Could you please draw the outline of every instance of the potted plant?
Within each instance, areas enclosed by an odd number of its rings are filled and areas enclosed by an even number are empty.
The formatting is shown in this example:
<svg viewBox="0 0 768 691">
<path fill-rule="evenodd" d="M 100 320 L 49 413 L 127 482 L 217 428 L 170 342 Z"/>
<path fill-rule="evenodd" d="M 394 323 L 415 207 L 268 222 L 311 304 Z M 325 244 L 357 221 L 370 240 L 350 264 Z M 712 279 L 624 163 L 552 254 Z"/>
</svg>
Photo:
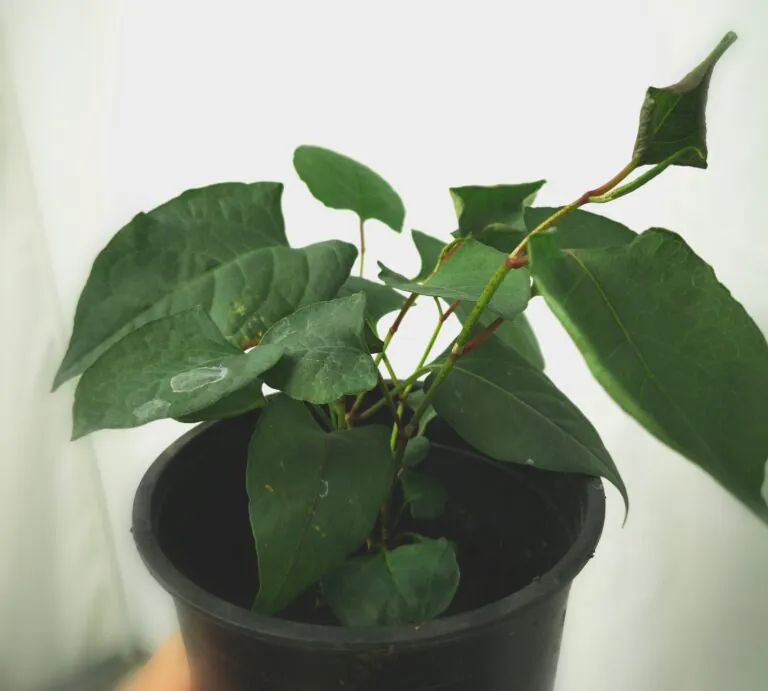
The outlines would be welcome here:
<svg viewBox="0 0 768 691">
<path fill-rule="evenodd" d="M 293 249 L 286 241 L 279 182 L 226 183 L 188 191 L 129 222 L 98 255 L 79 301 L 72 337 L 55 385 L 80 374 L 74 401 L 74 438 L 105 428 L 132 428 L 163 417 L 200 423 L 162 454 L 144 477 L 134 504 L 134 535 L 146 565 L 175 599 L 197 691 L 359 690 L 544 691 L 552 688 L 570 583 L 592 554 L 603 526 L 603 477 L 628 498 L 619 473 L 593 426 L 547 377 L 538 344 L 524 312 L 531 300 L 544 300 L 574 339 L 596 378 L 620 406 L 657 437 L 705 470 L 764 520 L 768 513 L 762 485 L 768 449 L 768 347 L 761 332 L 704 261 L 673 231 L 655 228 L 640 233 L 580 207 L 606 203 L 638 189 L 672 165 L 706 168 L 705 108 L 710 78 L 717 62 L 736 37 L 730 32 L 707 59 L 679 83 L 647 91 L 631 161 L 611 179 L 558 209 L 532 205 L 543 182 L 451 189 L 458 225 L 449 242 L 412 232 L 423 270 L 409 279 L 381 265 L 378 283 L 363 278 L 365 223 L 373 218 L 401 232 L 405 209 L 394 189 L 371 169 L 327 149 L 304 145 L 294 152 L 295 170 L 316 198 L 330 208 L 351 210 L 359 216 L 359 248 L 336 239 Z M 435 328 L 413 373 L 398 372 L 386 352 L 416 298 L 435 301 Z M 432 352 L 439 332 L 450 319 L 459 319 L 461 330 L 445 353 Z M 398 313 L 385 334 L 376 330 L 381 316 Z"/>
</svg>

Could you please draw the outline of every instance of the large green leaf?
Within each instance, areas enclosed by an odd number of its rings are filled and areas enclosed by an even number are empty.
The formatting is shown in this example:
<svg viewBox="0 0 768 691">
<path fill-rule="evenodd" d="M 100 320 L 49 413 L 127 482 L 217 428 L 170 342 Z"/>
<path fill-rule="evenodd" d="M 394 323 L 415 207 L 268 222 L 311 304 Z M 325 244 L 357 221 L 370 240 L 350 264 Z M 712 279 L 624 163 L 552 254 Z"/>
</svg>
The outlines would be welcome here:
<svg viewBox="0 0 768 691">
<path fill-rule="evenodd" d="M 729 32 L 705 60 L 678 83 L 667 87 L 649 87 L 641 110 L 640 121 L 633 156 L 634 160 L 641 165 L 660 163 L 675 156 L 674 165 L 707 168 L 706 117 L 706 107 L 709 85 L 716 64 L 726 51 L 736 40 L 736 34 Z"/>
<path fill-rule="evenodd" d="M 504 321 L 493 333 L 490 338 L 499 340 L 502 344 L 515 350 L 526 358 L 537 369 L 543 370 L 545 365 L 544 359 L 538 341 L 528 320 L 524 314 L 520 314 L 513 321 Z M 482 329 L 490 325 L 496 318 L 485 310 L 479 317 L 473 336 Z M 463 303 L 454 311 L 461 322 L 465 323 L 474 306 L 473 303 Z"/>
<path fill-rule="evenodd" d="M 477 301 L 492 275 L 504 261 L 504 254 L 473 239 L 467 239 L 456 248 L 443 262 L 435 273 L 423 281 L 412 281 L 390 270 L 380 263 L 381 271 L 378 277 L 389 285 L 404 291 L 456 300 Z M 526 307 L 530 296 L 530 277 L 527 269 L 517 269 L 509 273 L 490 302 L 488 308 L 498 315 L 511 320 L 518 316 Z"/>
<path fill-rule="evenodd" d="M 571 401 L 540 371 L 514 350 L 504 347 L 497 341 L 489 340 L 457 360 L 453 370 L 434 394 L 433 403 L 438 414 L 449 423 L 463 439 L 480 451 L 497 460 L 521 463 L 548 470 L 583 473 L 605 477 L 619 489 L 626 500 L 626 490 L 617 469 L 593 426 Z"/>
<path fill-rule="evenodd" d="M 536 182 L 513 185 L 481 186 L 471 186 L 451 188 L 450 192 L 454 202 L 459 225 L 458 236 L 474 235 L 478 236 L 490 229 L 503 228 L 507 230 L 525 230 L 524 213 L 525 206 L 531 203 L 535 195 L 545 182 L 541 180 Z"/>
<path fill-rule="evenodd" d="M 768 347 L 762 333 L 713 272 L 677 234 L 661 229 L 650 229 L 625 247 L 560 252 L 549 237 L 535 238 L 531 246 L 533 272 L 546 300 L 573 338 L 596 378 L 614 399 L 653 434 L 704 469 L 752 509 L 768 520 L 768 509 L 761 493 L 768 448 Z"/>
<path fill-rule="evenodd" d="M 453 544 L 442 538 L 437 540 L 425 539 L 368 557 L 353 558 L 323 579 L 322 590 L 325 599 L 341 622 L 347 626 L 374 626 L 418 623 L 437 617 L 448 608 L 458 587 L 460 575 Z"/>
<path fill-rule="evenodd" d="M 260 343 L 280 346 L 284 353 L 282 361 L 264 376 L 264 380 L 270 386 L 284 392 L 293 398 L 319 404 L 329 403 L 344 395 L 371 390 L 377 384 L 377 369 L 368 351 L 365 336 L 365 318 L 366 300 L 364 292 L 307 306 L 284 318 L 266 333 Z"/>
<path fill-rule="evenodd" d="M 342 431 L 326 432 L 320 428 L 305 405 L 279 394 L 269 404 L 259 419 L 248 450 L 247 483 L 250 519 L 258 555 L 260 588 L 254 606 L 255 611 L 271 614 L 281 610 L 309 586 L 341 563 L 362 544 L 372 531 L 380 508 L 392 482 L 393 466 L 389 444 L 389 430 L 382 426 L 368 426 Z"/>
<path fill-rule="evenodd" d="M 73 439 L 99 429 L 135 427 L 160 418 L 171 417 L 179 418 L 207 408 L 223 398 L 248 386 L 280 359 L 283 349 L 278 346 L 257 346 L 245 354 L 226 341 L 210 318 L 199 308 L 151 322 L 125 336 L 101 356 L 81 377 L 76 390 L 73 414 L 74 420 Z"/>
<path fill-rule="evenodd" d="M 275 183 L 258 183 L 251 185 L 227 184 L 188 192 L 149 213 L 138 215 L 116 235 L 97 257 L 78 303 L 70 345 L 55 380 L 55 386 L 83 371 L 120 338 L 148 322 L 202 305 L 230 343 L 239 346 L 256 338 L 271 325 L 298 307 L 335 296 L 355 261 L 356 248 L 334 240 L 295 250 L 286 247 L 280 205 L 281 186 Z"/>
<path fill-rule="evenodd" d="M 405 214 L 405 210 L 401 199 L 390 185 L 376 173 L 359 162 L 338 153 L 321 147 L 304 145 L 297 148 L 294 154 L 294 166 L 299 176 L 307 186 L 314 197 L 327 206 L 336 209 L 345 209 L 354 211 L 362 221 L 376 218 L 398 232 L 402 230 Z"/>
<path fill-rule="evenodd" d="M 364 293 L 366 297 L 366 318 L 375 325 L 385 315 L 399 310 L 404 302 L 404 297 L 390 287 L 360 277 L 350 276 L 342 286 L 338 293 L 337 298 L 346 297 L 358 293 Z"/>
<path fill-rule="evenodd" d="M 561 249 L 575 249 L 621 245 L 628 244 L 634 240 L 636 233 L 621 223 L 601 215 L 581 210 L 574 210 L 559 220 L 551 233 Z M 494 231 L 486 233 L 482 238 L 483 242 L 505 253 L 512 252 L 529 231 L 532 230 L 559 210 L 557 207 L 530 207 L 525 210 L 526 231 Z"/>
</svg>

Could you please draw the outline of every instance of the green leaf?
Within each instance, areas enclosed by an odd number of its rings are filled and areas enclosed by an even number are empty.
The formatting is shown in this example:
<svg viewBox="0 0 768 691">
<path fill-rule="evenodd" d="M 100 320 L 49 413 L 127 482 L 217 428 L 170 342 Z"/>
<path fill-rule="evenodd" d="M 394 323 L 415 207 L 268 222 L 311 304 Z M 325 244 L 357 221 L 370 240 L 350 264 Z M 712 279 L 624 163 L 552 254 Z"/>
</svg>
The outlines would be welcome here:
<svg viewBox="0 0 768 691">
<path fill-rule="evenodd" d="M 347 297 L 359 293 L 364 293 L 366 297 L 366 318 L 375 325 L 383 316 L 392 312 L 399 311 L 404 301 L 403 296 L 388 286 L 362 278 L 350 276 L 342 286 L 338 293 L 338 298 Z"/>
<path fill-rule="evenodd" d="M 267 403 L 261 389 L 263 385 L 259 379 L 226 396 L 215 403 L 205 408 L 186 415 L 175 417 L 179 422 L 192 423 L 203 421 L 224 419 L 236 417 L 255 409 L 261 408 Z"/>
<path fill-rule="evenodd" d="M 504 321 L 493 333 L 489 338 L 493 340 L 498 340 L 505 346 L 515 350 L 529 361 L 537 369 L 543 370 L 545 366 L 544 359 L 538 341 L 528 320 L 524 314 L 520 314 L 513 321 Z M 463 303 L 454 311 L 461 323 L 465 323 L 474 306 L 472 303 Z M 496 318 L 484 311 L 480 316 L 472 335 L 474 335 L 492 323 Z"/>
<path fill-rule="evenodd" d="M 421 282 L 411 281 L 387 268 L 379 262 L 380 270 L 379 278 L 389 285 L 404 291 L 456 300 L 477 301 L 491 276 L 505 260 L 504 254 L 473 239 L 467 239 L 456 248 L 443 262 L 435 274 Z M 527 269 L 518 269 L 509 273 L 493 297 L 488 307 L 495 314 L 511 320 L 518 316 L 526 307 L 530 296 L 530 278 Z"/>
<path fill-rule="evenodd" d="M 260 588 L 254 604 L 255 611 L 267 614 L 279 612 L 297 596 L 358 549 L 372 531 L 380 508 L 392 482 L 393 466 L 389 444 L 389 430 L 382 426 L 368 426 L 342 431 L 326 432 L 321 429 L 306 406 L 283 395 L 276 395 L 261 414 L 248 450 L 247 483 L 250 520 L 258 555 Z"/>
<path fill-rule="evenodd" d="M 299 176 L 307 186 L 314 197 L 330 208 L 352 210 L 364 221 L 371 219 L 377 219 L 399 233 L 402 229 L 405 215 L 404 206 L 400 198 L 391 186 L 374 171 L 352 159 L 322 147 L 304 145 L 297 148 L 294 154 L 294 166 Z"/>
<path fill-rule="evenodd" d="M 428 455 L 430 448 L 430 442 L 425 436 L 415 436 L 408 440 L 402 463 L 404 468 L 413 468 L 419 465 Z M 435 409 L 431 408 L 432 419 L 435 415 L 434 410 Z M 420 392 L 423 398 L 423 392 Z"/>
<path fill-rule="evenodd" d="M 421 269 L 414 281 L 422 281 L 430 276 L 436 266 L 441 253 L 447 243 L 417 230 L 413 230 L 411 235 L 421 260 Z"/>
<path fill-rule="evenodd" d="M 55 387 L 86 369 L 105 351 L 129 332 L 154 320 L 202 305 L 228 341 L 240 347 L 258 337 L 268 327 L 300 306 L 334 297 L 351 270 L 357 251 L 354 246 L 336 241 L 320 243 L 301 249 L 286 248 L 280 204 L 282 186 L 276 183 L 229 184 L 189 191 L 147 214 L 141 213 L 117 233 L 97 257 L 78 304 L 70 344 L 55 380 Z"/>
<path fill-rule="evenodd" d="M 322 580 L 322 591 L 325 599 L 341 622 L 347 626 L 375 626 L 419 623 L 437 617 L 448 608 L 457 590 L 460 576 L 454 548 L 445 538 L 436 540 L 426 539 L 388 551 L 383 551 L 373 556 L 352 559 Z"/>
<path fill-rule="evenodd" d="M 545 184 L 544 180 L 534 182 L 514 185 L 480 186 L 459 187 L 450 189 L 457 215 L 459 227 L 457 233 L 460 238 L 469 235 L 480 236 L 489 229 L 502 228 L 508 230 L 525 230 L 524 210 L 532 201 L 539 189 Z"/>
<path fill-rule="evenodd" d="M 550 233 L 555 239 L 561 249 L 576 249 L 629 244 L 636 238 L 637 234 L 619 222 L 597 214 L 581 210 L 574 210 L 559 220 L 556 226 Z M 557 207 L 530 207 L 525 210 L 526 230 L 518 231 L 496 231 L 487 233 L 482 237 L 483 242 L 505 253 L 512 252 L 529 231 L 532 230 L 559 210 Z"/>
<path fill-rule="evenodd" d="M 673 156 L 675 165 L 707 168 L 706 117 L 706 106 L 709 86 L 715 65 L 737 38 L 735 33 L 729 32 L 705 60 L 678 83 L 667 87 L 649 87 L 641 111 L 633 158 L 640 165 L 662 163 Z"/>
<path fill-rule="evenodd" d="M 318 404 L 330 403 L 343 395 L 371 390 L 377 384 L 377 369 L 367 349 L 365 337 L 365 317 L 366 301 L 365 294 L 359 293 L 348 297 L 309 305 L 284 318 L 268 331 L 261 341 L 262 345 L 279 345 L 284 352 L 283 360 L 264 376 L 264 380 L 269 386 L 283 391 L 292 398 Z"/>
<path fill-rule="evenodd" d="M 593 426 L 571 401 L 541 372 L 515 351 L 500 345 L 498 341 L 489 340 L 456 361 L 455 367 L 434 394 L 433 403 L 438 414 L 469 444 L 494 459 L 530 465 L 547 470 L 582 473 L 605 477 L 619 489 L 626 502 L 626 490 L 617 469 Z"/>
<path fill-rule="evenodd" d="M 400 477 L 405 502 L 409 506 L 411 514 L 415 519 L 434 519 L 441 515 L 445 507 L 448 497 L 447 493 L 439 481 L 430 476 L 411 470 L 405 470 Z"/>
<path fill-rule="evenodd" d="M 283 349 L 277 346 L 257 346 L 245 354 L 227 342 L 207 315 L 198 308 L 155 321 L 130 333 L 105 352 L 82 376 L 76 389 L 73 414 L 74 420 L 73 439 L 100 429 L 135 427 L 160 418 L 180 418 L 204 409 L 225 397 L 256 382 L 259 376 L 279 361 Z"/>
<path fill-rule="evenodd" d="M 548 237 L 535 239 L 531 246 L 533 270 L 543 295 L 581 350 L 594 376 L 617 402 L 655 436 L 697 464 L 767 521 L 768 510 L 761 492 L 768 450 L 768 348 L 763 334 L 712 271 L 677 234 L 661 229 L 652 229 L 641 234 L 632 244 L 622 247 L 561 252 Z"/>
</svg>

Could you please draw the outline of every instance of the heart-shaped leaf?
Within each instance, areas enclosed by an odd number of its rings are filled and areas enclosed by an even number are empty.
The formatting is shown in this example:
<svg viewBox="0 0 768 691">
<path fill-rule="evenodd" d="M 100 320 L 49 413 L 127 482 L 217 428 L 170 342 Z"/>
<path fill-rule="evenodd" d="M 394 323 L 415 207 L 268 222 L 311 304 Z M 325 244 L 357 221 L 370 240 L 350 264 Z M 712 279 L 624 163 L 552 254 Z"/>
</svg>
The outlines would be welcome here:
<svg viewBox="0 0 768 691">
<path fill-rule="evenodd" d="M 393 466 L 389 444 L 389 430 L 382 426 L 368 426 L 342 431 L 326 432 L 320 428 L 305 405 L 279 394 L 271 400 L 259 419 L 248 450 L 247 483 L 250 519 L 258 555 L 260 587 L 254 606 L 257 612 L 272 614 L 282 609 L 314 582 L 340 564 L 364 542 L 373 529 L 379 510 L 392 482 Z"/>
<path fill-rule="evenodd" d="M 493 459 L 531 465 L 546 470 L 581 473 L 605 477 L 619 489 L 626 502 L 626 490 L 617 469 L 593 426 L 571 401 L 540 371 L 514 350 L 501 346 L 498 341 L 489 340 L 457 360 L 453 370 L 435 392 L 433 404 L 437 412 L 467 442 Z"/>
<path fill-rule="evenodd" d="M 423 281 L 412 281 L 390 270 L 380 263 L 380 270 L 379 278 L 387 284 L 404 291 L 456 300 L 477 301 L 492 275 L 505 260 L 504 254 L 473 239 L 467 239 L 458 245 L 454 251 L 446 258 L 435 273 Z M 526 269 L 517 269 L 508 274 L 490 302 L 488 308 L 497 315 L 512 320 L 524 310 L 530 297 L 530 278 Z"/>
<path fill-rule="evenodd" d="M 364 292 L 307 306 L 286 317 L 270 329 L 261 340 L 262 345 L 278 345 L 285 352 L 282 361 L 264 376 L 264 380 L 269 386 L 283 391 L 292 398 L 322 404 L 337 400 L 341 396 L 371 390 L 377 384 L 377 369 L 368 351 L 365 336 L 365 318 L 366 300 Z"/>
<path fill-rule="evenodd" d="M 513 321 L 505 321 L 491 334 L 490 339 L 497 339 L 505 346 L 515 350 L 529 361 L 537 369 L 543 370 L 545 366 L 544 359 L 538 341 L 528 320 L 524 314 L 520 314 Z M 490 315 L 486 311 L 481 314 L 470 338 L 489 325 L 495 320 L 494 315 Z M 474 306 L 473 303 L 463 303 L 454 311 L 461 323 L 465 323 Z"/>
<path fill-rule="evenodd" d="M 705 60 L 678 83 L 667 87 L 649 87 L 641 111 L 639 126 L 633 156 L 634 160 L 640 165 L 660 163 L 674 157 L 674 165 L 707 168 L 706 117 L 706 105 L 709 86 L 715 65 L 737 38 L 735 33 L 729 32 Z"/>
<path fill-rule="evenodd" d="M 525 207 L 531 204 L 538 190 L 545 184 L 544 180 L 534 182 L 512 185 L 480 186 L 470 186 L 451 188 L 450 192 L 454 202 L 459 226 L 457 236 L 462 237 L 469 235 L 480 236 L 489 229 L 502 228 L 506 230 L 525 230 L 524 213 Z"/>
<path fill-rule="evenodd" d="M 453 545 L 442 537 L 436 540 L 426 539 L 388 551 L 383 551 L 373 556 L 352 559 L 322 580 L 322 591 L 325 599 L 341 622 L 347 626 L 376 626 L 418 623 L 437 617 L 448 608 L 457 590 L 460 577 L 459 569 Z"/>
<path fill-rule="evenodd" d="M 276 363 L 283 353 L 279 346 L 257 346 L 245 354 L 226 341 L 210 318 L 200 309 L 184 312 L 146 324 L 123 338 L 102 355 L 81 377 L 76 390 L 73 414 L 74 420 L 73 439 L 99 429 L 135 427 L 157 419 L 170 417 L 179 418 L 207 408 L 226 396 L 257 382 L 257 378 Z"/>
<path fill-rule="evenodd" d="M 429 475 L 411 470 L 406 470 L 400 475 L 400 480 L 403 491 L 404 500 L 409 507 L 412 516 L 416 519 L 435 519 L 443 513 L 448 496 L 445 490 L 439 481 Z"/>
<path fill-rule="evenodd" d="M 581 210 L 574 210 L 559 220 L 551 234 L 562 249 L 577 249 L 593 247 L 602 247 L 628 244 L 635 239 L 636 233 L 624 225 L 601 215 Z M 530 207 L 525 210 L 526 231 L 490 231 L 482 237 L 483 242 L 505 253 L 511 253 L 528 233 L 560 209 L 551 207 Z"/>
<path fill-rule="evenodd" d="M 757 326 L 710 269 L 678 235 L 664 229 L 651 229 L 641 234 L 631 245 L 603 249 L 560 251 L 550 237 L 535 238 L 531 245 L 532 267 L 542 293 L 581 351 L 594 375 L 618 404 L 653 434 L 704 469 L 754 511 L 768 521 L 768 508 L 761 492 L 768 452 L 768 344 Z"/>
<path fill-rule="evenodd" d="M 300 306 L 334 297 L 351 270 L 357 252 L 354 246 L 332 240 L 296 250 L 286 247 L 280 204 L 282 186 L 276 183 L 231 184 L 192 190 L 146 214 L 139 214 L 111 240 L 97 257 L 78 304 L 70 344 L 55 381 L 55 386 L 78 374 L 123 336 L 151 321 L 200 306 L 208 313 L 226 339 L 239 347 L 255 339 L 271 325 Z"/>
<path fill-rule="evenodd" d="M 343 155 L 321 147 L 304 145 L 297 148 L 294 154 L 294 166 L 299 176 L 307 186 L 314 197 L 330 208 L 354 211 L 362 221 L 377 219 L 399 233 L 402 229 L 405 215 L 404 206 L 400 198 L 391 186 L 374 171 L 360 163 Z"/>
</svg>

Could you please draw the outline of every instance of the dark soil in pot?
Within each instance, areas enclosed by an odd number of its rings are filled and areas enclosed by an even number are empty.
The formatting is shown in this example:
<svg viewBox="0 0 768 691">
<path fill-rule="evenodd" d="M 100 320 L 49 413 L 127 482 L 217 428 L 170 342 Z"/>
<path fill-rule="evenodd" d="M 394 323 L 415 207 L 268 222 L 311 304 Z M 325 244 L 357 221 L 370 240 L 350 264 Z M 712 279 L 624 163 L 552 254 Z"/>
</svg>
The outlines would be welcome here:
<svg viewBox="0 0 768 691">
<path fill-rule="evenodd" d="M 421 469 L 440 479 L 450 496 L 447 512 L 441 520 L 409 526 L 424 534 L 447 537 L 457 543 L 462 585 L 450 610 L 440 619 L 409 627 L 345 628 L 335 625 L 332 614 L 317 604 L 317 593 L 309 591 L 277 619 L 253 614 L 249 609 L 258 588 L 257 562 L 249 523 L 245 485 L 246 450 L 256 417 L 252 415 L 194 428 L 157 459 L 141 483 L 134 506 L 134 534 L 140 553 L 152 573 L 174 597 L 197 691 L 539 691 L 552 690 L 570 583 L 593 553 L 603 525 L 604 497 L 599 481 L 581 476 L 556 474 L 522 466 L 494 464 L 467 447 L 439 419 L 430 425 L 431 452 Z"/>
</svg>

